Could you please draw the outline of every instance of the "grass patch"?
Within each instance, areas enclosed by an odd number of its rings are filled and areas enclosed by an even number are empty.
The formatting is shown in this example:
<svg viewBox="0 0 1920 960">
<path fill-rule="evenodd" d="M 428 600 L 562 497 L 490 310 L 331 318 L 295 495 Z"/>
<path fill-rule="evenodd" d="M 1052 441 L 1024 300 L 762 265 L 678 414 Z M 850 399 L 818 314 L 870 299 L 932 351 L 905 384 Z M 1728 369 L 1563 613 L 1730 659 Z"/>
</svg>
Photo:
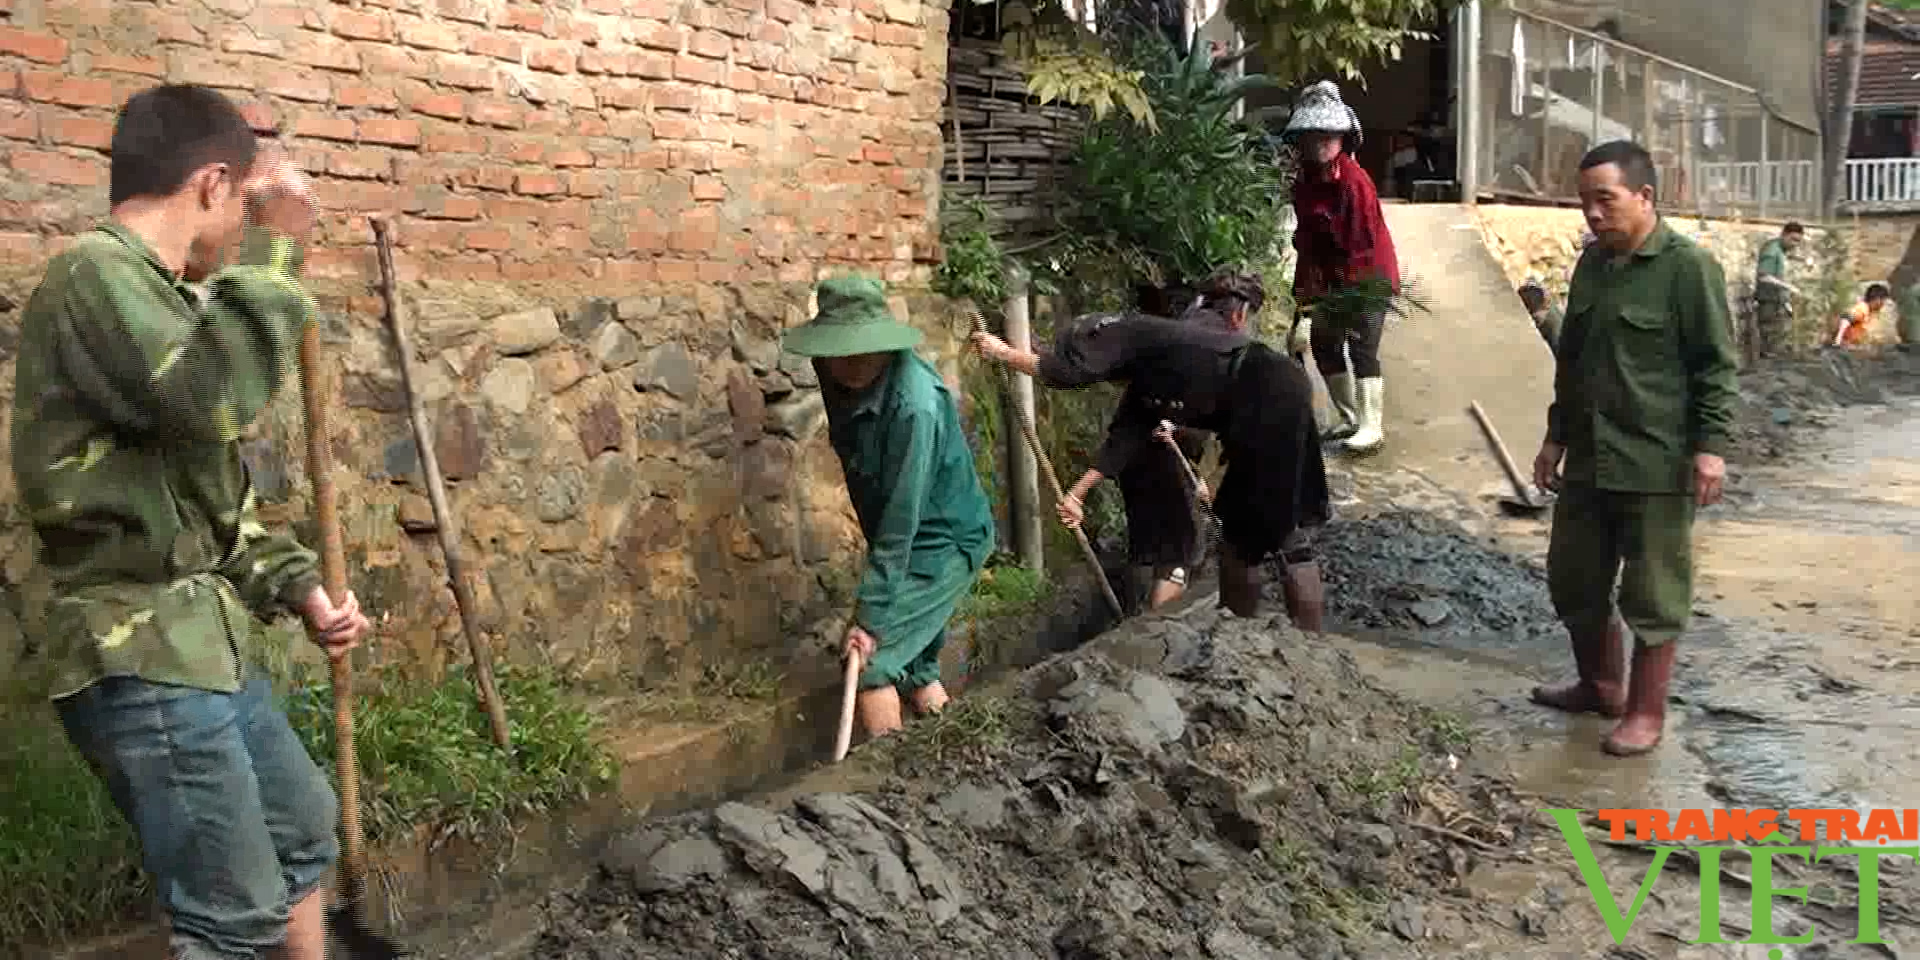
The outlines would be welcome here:
<svg viewBox="0 0 1920 960">
<path fill-rule="evenodd" d="M 1348 789 L 1357 795 L 1370 801 L 1378 801 L 1407 790 L 1420 782 L 1422 775 L 1420 764 L 1421 752 L 1414 744 L 1404 744 L 1394 760 L 1386 765 L 1348 771 L 1343 780 Z"/>
<path fill-rule="evenodd" d="M 769 701 L 777 699 L 785 676 L 769 662 L 762 660 L 749 660 L 741 662 L 705 665 L 695 691 L 697 695 L 740 701 Z"/>
<path fill-rule="evenodd" d="M 1008 554 L 998 553 L 991 557 L 956 611 L 956 617 L 967 619 L 984 619 L 1021 614 L 1033 610 L 1050 594 L 1051 584 L 1041 573 L 1021 566 Z"/>
<path fill-rule="evenodd" d="M 510 825 L 513 818 L 542 813 L 583 800 L 612 781 L 616 764 L 595 740 L 596 720 L 586 706 L 572 698 L 554 671 L 503 667 L 495 676 L 509 719 L 515 752 L 510 756 L 494 747 L 476 690 L 463 670 L 435 683 L 409 681 L 388 673 L 356 703 L 356 743 L 362 775 L 366 830 L 370 841 L 405 839 L 419 826 L 441 835 L 477 836 Z M 287 713 L 311 754 L 330 769 L 335 746 L 331 697 L 325 684 L 297 686 L 288 697 Z"/>
<path fill-rule="evenodd" d="M 1452 712 L 1422 707 L 1420 711 L 1420 719 L 1426 730 L 1430 743 L 1438 750 L 1461 750 L 1471 745 L 1474 739 L 1474 729 L 1463 716 Z"/>
<path fill-rule="evenodd" d="M 983 695 L 954 699 L 940 713 L 914 720 L 901 731 L 885 740 L 873 754 L 876 759 L 890 761 L 898 773 L 949 776 L 961 770 L 988 766 L 1003 757 L 1020 730 L 1032 721 L 1031 704 L 999 696 Z"/>
<path fill-rule="evenodd" d="M 1326 865 L 1307 849 L 1281 836 L 1269 844 L 1265 852 L 1268 860 L 1282 876 L 1282 881 L 1292 898 L 1296 922 L 1329 929 L 1346 938 L 1357 937 L 1371 927 L 1370 919 L 1385 898 L 1374 888 L 1351 888 L 1329 875 Z"/>
<path fill-rule="evenodd" d="M 0 944 L 52 943 L 77 933 L 104 928 L 133 914 L 147 904 L 151 889 L 138 864 L 139 849 L 132 832 L 112 804 L 102 784 L 67 742 L 50 706 L 0 708 L 0 724 L 7 732 L 0 740 L 0 822 Z"/>
</svg>

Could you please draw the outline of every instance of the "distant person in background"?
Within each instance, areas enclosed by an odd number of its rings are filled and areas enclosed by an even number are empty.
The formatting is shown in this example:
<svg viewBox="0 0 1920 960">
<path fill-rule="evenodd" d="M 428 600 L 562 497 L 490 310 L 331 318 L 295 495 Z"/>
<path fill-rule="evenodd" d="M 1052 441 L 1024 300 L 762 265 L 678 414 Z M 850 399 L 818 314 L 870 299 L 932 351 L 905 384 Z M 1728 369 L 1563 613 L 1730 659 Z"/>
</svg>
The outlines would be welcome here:
<svg viewBox="0 0 1920 960">
<path fill-rule="evenodd" d="M 1414 197 L 1413 185 L 1415 181 L 1432 178 L 1432 169 L 1422 156 L 1411 131 L 1400 131 L 1393 134 L 1392 141 L 1393 150 L 1389 162 L 1389 194 L 1410 202 Z"/>
<path fill-rule="evenodd" d="M 1872 324 L 1876 322 L 1891 299 L 1890 287 L 1883 283 L 1873 283 L 1868 286 L 1861 301 L 1840 316 L 1832 346 L 1853 348 L 1867 344 Z"/>
<path fill-rule="evenodd" d="M 1553 304 L 1551 296 L 1538 279 L 1530 277 L 1516 290 L 1537 330 L 1552 352 L 1558 354 L 1560 333 L 1564 318 L 1561 310 Z"/>
<path fill-rule="evenodd" d="M 1777 356 L 1787 345 L 1792 325 L 1792 298 L 1800 292 L 1786 280 L 1788 255 L 1804 242 L 1805 227 L 1796 221 L 1785 224 L 1779 236 L 1769 240 L 1761 249 L 1756 262 L 1754 295 L 1755 305 L 1755 328 L 1752 332 L 1754 341 L 1750 355 L 1761 357 Z"/>
<path fill-rule="evenodd" d="M 1383 443 L 1384 381 L 1379 354 L 1390 298 L 1400 293 L 1397 256 L 1373 182 L 1353 156 L 1362 142 L 1362 126 L 1334 83 L 1324 80 L 1305 89 L 1297 99 L 1283 136 L 1297 145 L 1301 169 L 1293 187 L 1292 203 L 1298 220 L 1293 242 L 1298 252 L 1294 289 L 1296 308 L 1305 312 L 1315 361 L 1331 395 L 1339 421 L 1321 434 L 1324 442 L 1339 442 L 1351 453 L 1371 453 Z"/>
</svg>

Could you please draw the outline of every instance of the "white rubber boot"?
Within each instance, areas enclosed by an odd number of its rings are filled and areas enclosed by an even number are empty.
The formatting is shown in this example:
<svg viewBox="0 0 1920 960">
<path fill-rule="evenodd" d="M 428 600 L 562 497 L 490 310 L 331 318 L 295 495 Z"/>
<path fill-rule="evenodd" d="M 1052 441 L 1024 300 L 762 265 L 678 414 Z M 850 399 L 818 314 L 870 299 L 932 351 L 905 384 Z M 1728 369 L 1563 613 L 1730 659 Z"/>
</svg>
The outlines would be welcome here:
<svg viewBox="0 0 1920 960">
<path fill-rule="evenodd" d="M 1356 453 L 1370 453 L 1377 449 L 1384 441 L 1383 425 L 1384 407 L 1383 402 L 1384 378 L 1372 377 L 1359 381 L 1359 404 L 1360 422 L 1359 429 L 1343 442 L 1348 451 Z"/>
<path fill-rule="evenodd" d="M 1321 440 L 1328 443 L 1344 440 L 1352 436 L 1360 426 L 1360 417 L 1355 395 L 1355 381 L 1350 373 L 1343 372 L 1324 376 L 1328 391 L 1338 422 L 1321 432 Z"/>
</svg>

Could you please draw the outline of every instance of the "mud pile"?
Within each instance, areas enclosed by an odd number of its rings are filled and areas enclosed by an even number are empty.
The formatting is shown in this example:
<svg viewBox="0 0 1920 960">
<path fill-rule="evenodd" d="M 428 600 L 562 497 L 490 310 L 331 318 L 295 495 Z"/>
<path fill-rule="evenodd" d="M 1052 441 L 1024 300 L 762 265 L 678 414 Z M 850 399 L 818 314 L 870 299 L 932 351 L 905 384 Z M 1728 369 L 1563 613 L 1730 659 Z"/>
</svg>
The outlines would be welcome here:
<svg viewBox="0 0 1920 960">
<path fill-rule="evenodd" d="M 1765 461 L 1792 457 L 1798 448 L 1793 441 L 1796 430 L 1826 426 L 1843 407 L 1887 402 L 1892 397 L 1920 393 L 1920 350 L 1893 350 L 1867 355 L 1828 349 L 1812 355 L 1768 362 L 1741 375 L 1741 403 L 1736 426 L 1737 458 Z"/>
<path fill-rule="evenodd" d="M 1541 567 L 1495 548 L 1457 524 L 1423 511 L 1391 510 L 1374 514 L 1345 517 L 1321 531 L 1316 542 L 1326 586 L 1329 622 L 1339 631 L 1419 631 L 1428 636 L 1447 636 L 1524 644 L 1559 631 Z"/>
<path fill-rule="evenodd" d="M 1182 616 L 1142 618 L 1025 672 L 996 693 L 981 692 L 848 760 L 885 771 L 879 788 L 863 793 L 805 793 L 776 808 L 739 803 L 643 825 L 610 845 L 597 881 L 550 899 L 539 958 L 980 958 L 1187 958 L 1306 960 L 1413 955 L 1413 941 L 1466 930 L 1466 913 L 1445 899 L 1480 848 L 1508 847 L 1523 816 L 1502 788 L 1451 773 L 1450 751 L 1464 750 L 1440 722 L 1372 688 L 1344 653 L 1304 638 L 1277 618 L 1235 619 L 1203 601 Z"/>
</svg>

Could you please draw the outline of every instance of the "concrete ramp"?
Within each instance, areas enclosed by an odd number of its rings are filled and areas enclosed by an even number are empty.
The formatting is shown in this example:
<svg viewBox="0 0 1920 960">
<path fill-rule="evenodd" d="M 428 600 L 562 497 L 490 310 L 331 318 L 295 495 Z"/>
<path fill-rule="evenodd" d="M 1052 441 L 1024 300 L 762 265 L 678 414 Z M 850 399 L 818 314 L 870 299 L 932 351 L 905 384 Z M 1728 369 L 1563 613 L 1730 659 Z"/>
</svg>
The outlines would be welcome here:
<svg viewBox="0 0 1920 960">
<path fill-rule="evenodd" d="M 1552 392 L 1553 355 L 1537 333 L 1503 271 L 1485 245 L 1472 210 L 1457 204 L 1387 204 L 1384 208 L 1404 274 L 1412 276 L 1433 312 L 1391 318 L 1382 347 L 1386 392 L 1386 445 L 1376 457 L 1352 461 L 1360 474 L 1399 469 L 1412 471 L 1462 496 L 1473 497 L 1505 487 L 1505 481 L 1467 408 L 1475 399 L 1487 411 L 1524 475 L 1538 449 Z"/>
</svg>

